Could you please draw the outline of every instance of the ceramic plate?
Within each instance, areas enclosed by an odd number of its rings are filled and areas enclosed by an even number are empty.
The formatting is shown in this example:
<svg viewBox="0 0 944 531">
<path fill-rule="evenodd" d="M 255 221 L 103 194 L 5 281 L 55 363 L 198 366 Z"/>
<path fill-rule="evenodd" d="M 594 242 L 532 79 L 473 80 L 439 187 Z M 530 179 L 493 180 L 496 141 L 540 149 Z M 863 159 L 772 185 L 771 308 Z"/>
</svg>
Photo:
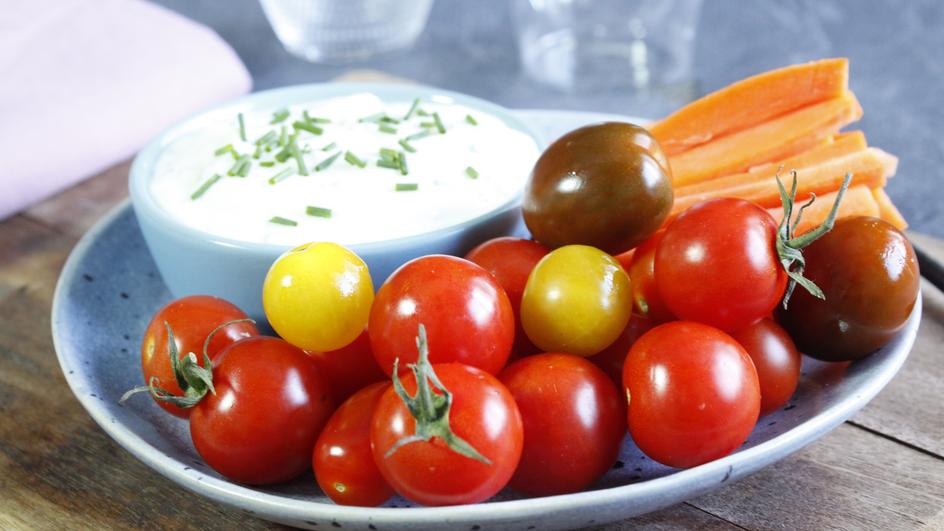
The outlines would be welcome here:
<svg viewBox="0 0 944 531">
<path fill-rule="evenodd" d="M 805 359 L 798 393 L 783 410 L 762 418 L 744 446 L 729 456 L 692 469 L 678 470 L 659 465 L 644 457 L 627 437 L 615 468 L 584 493 L 525 499 L 507 490 L 485 504 L 434 508 L 417 507 L 397 497 L 378 509 L 335 506 L 318 490 L 311 473 L 284 485 L 267 488 L 251 488 L 229 482 L 205 466 L 191 444 L 186 421 L 168 415 L 145 396 L 138 396 L 121 408 L 116 402 L 125 390 L 140 384 L 139 341 L 151 315 L 171 298 L 156 269 L 127 202 L 106 216 L 81 239 L 69 258 L 59 279 L 52 311 L 52 332 L 61 367 L 74 393 L 95 421 L 118 443 L 156 471 L 192 491 L 266 519 L 306 528 L 385 529 L 554 529 L 579 527 L 618 520 L 662 508 L 695 496 L 753 472 L 805 446 L 843 422 L 876 395 L 898 371 L 914 343 L 921 312 L 920 298 L 903 332 L 878 353 L 851 365 L 831 365 Z M 583 124 L 613 117 L 605 115 L 547 111 L 520 111 L 522 115 L 550 139 Z"/>
</svg>

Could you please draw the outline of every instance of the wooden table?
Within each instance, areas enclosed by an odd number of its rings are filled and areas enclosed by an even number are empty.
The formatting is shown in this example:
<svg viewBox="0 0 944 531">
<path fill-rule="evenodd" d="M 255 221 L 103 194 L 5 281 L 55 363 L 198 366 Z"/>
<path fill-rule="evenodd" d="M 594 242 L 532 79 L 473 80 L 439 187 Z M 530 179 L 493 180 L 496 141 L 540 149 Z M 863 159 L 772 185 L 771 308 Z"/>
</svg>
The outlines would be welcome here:
<svg viewBox="0 0 944 531">
<path fill-rule="evenodd" d="M 127 195 L 127 164 L 122 164 L 0 223 L 0 529 L 102 529 L 125 528 L 158 529 L 260 529 L 280 527 L 193 495 L 137 461 L 100 430 L 70 393 L 59 368 L 50 335 L 50 308 L 56 280 L 70 249 L 95 220 Z M 944 317 L 944 295 L 926 282 L 923 286 L 924 314 L 917 345 L 899 374 L 880 395 L 855 417 L 807 448 L 747 478 L 694 500 L 605 528 L 812 529 L 944 529 Z M 910 236 L 944 261 L 944 242 L 914 234 Z"/>
</svg>

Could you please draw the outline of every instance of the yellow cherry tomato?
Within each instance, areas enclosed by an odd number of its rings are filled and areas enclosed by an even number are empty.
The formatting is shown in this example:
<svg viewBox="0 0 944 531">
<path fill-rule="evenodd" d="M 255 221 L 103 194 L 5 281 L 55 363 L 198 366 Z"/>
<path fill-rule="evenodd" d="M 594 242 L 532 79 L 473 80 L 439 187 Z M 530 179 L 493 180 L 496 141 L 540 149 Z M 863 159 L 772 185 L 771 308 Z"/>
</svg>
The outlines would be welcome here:
<svg viewBox="0 0 944 531">
<path fill-rule="evenodd" d="M 367 266 L 356 254 L 342 246 L 332 243 L 313 243 L 300 246 L 284 254 L 275 261 L 268 272 L 263 285 L 263 303 L 266 315 L 274 330 L 285 340 L 302 349 L 324 352 L 339 349 L 353 342 L 366 326 L 374 296 L 373 286 Z"/>
<path fill-rule="evenodd" d="M 596 354 L 614 342 L 626 326 L 630 317 L 633 303 L 629 277 L 614 258 L 594 247 L 579 245 L 568 245 L 552 251 L 539 262 L 528 277 L 521 304 L 521 321 L 528 338 L 544 351 L 568 353 L 584 357 Z"/>
</svg>

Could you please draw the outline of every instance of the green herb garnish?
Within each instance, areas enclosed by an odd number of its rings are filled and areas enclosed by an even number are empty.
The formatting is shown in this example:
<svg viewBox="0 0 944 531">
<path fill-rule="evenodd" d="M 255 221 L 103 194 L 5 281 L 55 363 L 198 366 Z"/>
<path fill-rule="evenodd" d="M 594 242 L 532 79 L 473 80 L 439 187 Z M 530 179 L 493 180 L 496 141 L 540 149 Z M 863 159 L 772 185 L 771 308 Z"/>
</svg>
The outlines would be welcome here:
<svg viewBox="0 0 944 531">
<path fill-rule="evenodd" d="M 321 162 L 314 167 L 315 171 L 318 172 L 325 170 L 341 155 L 341 152 L 337 152 Z"/>
<path fill-rule="evenodd" d="M 420 98 L 415 98 L 413 101 L 411 106 L 406 114 L 403 119 L 404 121 L 409 119 L 413 114 L 416 110 L 420 102 Z"/>
<path fill-rule="evenodd" d="M 400 139 L 398 142 L 399 145 L 403 147 L 404 150 L 411 153 L 415 153 L 416 149 L 411 145 L 410 145 L 406 139 Z"/>
<path fill-rule="evenodd" d="M 429 116 L 430 114 L 426 111 L 422 109 L 417 109 L 416 114 L 419 116 Z"/>
<path fill-rule="evenodd" d="M 372 115 L 365 117 L 359 119 L 358 122 L 377 122 L 386 115 L 382 112 L 379 112 Z"/>
<path fill-rule="evenodd" d="M 478 123 L 475 119 L 474 117 L 469 114 L 467 114 L 465 118 L 465 121 L 474 126 L 478 125 Z"/>
<path fill-rule="evenodd" d="M 345 151 L 344 160 L 350 164 L 356 166 L 360 168 L 364 168 L 367 163 L 349 151 Z"/>
<path fill-rule="evenodd" d="M 397 160 L 399 164 L 399 169 L 402 175 L 407 175 L 408 171 L 405 154 L 399 152 Z"/>
<path fill-rule="evenodd" d="M 445 134 L 446 130 L 440 117 L 438 112 L 435 112 L 431 115 L 433 116 L 436 127 L 440 134 Z"/>
<path fill-rule="evenodd" d="M 251 160 L 249 156 L 245 155 L 237 159 L 233 166 L 228 170 L 227 174 L 230 176 L 246 177 L 251 167 Z"/>
<path fill-rule="evenodd" d="M 415 191 L 419 188 L 417 183 L 395 183 L 395 191 L 399 192 L 404 191 Z"/>
<path fill-rule="evenodd" d="M 379 152 L 382 159 L 383 158 L 392 160 L 396 160 L 399 154 L 399 152 L 395 150 L 387 148 L 381 148 Z"/>
<path fill-rule="evenodd" d="M 436 123 L 433 121 L 426 121 L 420 123 L 420 126 L 424 128 L 431 129 L 436 127 Z"/>
<path fill-rule="evenodd" d="M 209 188 L 221 179 L 221 177 L 219 174 L 215 174 L 202 184 L 196 191 L 191 194 L 191 199 L 195 200 L 202 196 Z"/>
<path fill-rule="evenodd" d="M 391 134 L 395 134 L 397 133 L 397 129 L 388 125 L 385 123 L 381 123 L 379 126 L 379 131 L 383 133 Z"/>
<path fill-rule="evenodd" d="M 282 125 L 281 128 L 279 137 L 278 142 L 278 146 L 283 147 L 287 145 L 287 130 L 286 126 Z"/>
<path fill-rule="evenodd" d="M 255 143 L 257 146 L 268 145 L 277 141 L 278 137 L 276 131 L 270 131 L 256 140 Z"/>
<path fill-rule="evenodd" d="M 293 138 L 289 146 L 291 156 L 295 159 L 298 169 L 298 174 L 305 176 L 309 175 L 309 174 L 304 162 L 301 151 Z"/>
<path fill-rule="evenodd" d="M 247 137 L 245 128 L 244 117 L 242 113 L 238 113 L 239 134 L 242 141 L 247 141 Z"/>
<path fill-rule="evenodd" d="M 287 108 L 283 108 L 275 111 L 273 114 L 272 121 L 271 119 L 270 124 L 276 124 L 281 122 L 288 118 L 290 114 L 289 110 Z"/>
<path fill-rule="evenodd" d="M 405 136 L 405 140 L 408 141 L 418 140 L 424 138 L 433 134 L 430 130 L 426 130 L 406 137 Z"/>
<path fill-rule="evenodd" d="M 331 120 L 326 118 L 320 117 L 311 117 L 306 109 L 303 113 L 303 117 L 306 122 L 311 123 L 321 123 L 323 124 L 332 122 Z"/>
<path fill-rule="evenodd" d="M 388 115 L 383 115 L 378 121 L 384 123 L 399 124 L 400 120 L 393 118 Z"/>
<path fill-rule="evenodd" d="M 296 221 L 286 218 L 278 216 L 274 216 L 268 221 L 271 223 L 283 225 L 288 226 L 297 226 L 298 224 Z"/>
<path fill-rule="evenodd" d="M 479 177 L 479 173 L 477 170 L 470 166 L 468 166 L 465 170 L 465 172 L 469 177 L 473 179 L 477 179 Z"/>
<path fill-rule="evenodd" d="M 214 156 L 219 156 L 223 155 L 227 153 L 234 152 L 234 148 L 232 144 L 228 144 L 226 145 L 221 147 L 215 150 L 214 154 L 216 155 Z"/>
<path fill-rule="evenodd" d="M 268 179 L 268 183 L 271 185 L 275 184 L 290 177 L 294 172 L 293 168 L 289 167 L 282 170 L 274 175 Z"/>
<path fill-rule="evenodd" d="M 263 161 L 258 164 L 262 167 L 266 167 L 267 168 L 272 167 L 276 164 L 275 163 L 274 161 Z"/>
<path fill-rule="evenodd" d="M 306 214 L 310 216 L 326 218 L 332 218 L 332 210 L 327 208 L 312 206 L 307 206 L 306 210 Z"/>
<path fill-rule="evenodd" d="M 396 170 L 400 170 L 400 165 L 398 160 L 388 159 L 382 158 L 376 161 L 376 166 Z"/>
<path fill-rule="evenodd" d="M 315 135 L 321 135 L 324 131 L 319 127 L 309 123 L 300 121 L 296 121 L 291 124 L 295 130 L 303 130 Z"/>
<path fill-rule="evenodd" d="M 333 149 L 337 146 L 336 142 L 332 142 L 320 149 L 324 152 L 332 150 Z"/>
</svg>

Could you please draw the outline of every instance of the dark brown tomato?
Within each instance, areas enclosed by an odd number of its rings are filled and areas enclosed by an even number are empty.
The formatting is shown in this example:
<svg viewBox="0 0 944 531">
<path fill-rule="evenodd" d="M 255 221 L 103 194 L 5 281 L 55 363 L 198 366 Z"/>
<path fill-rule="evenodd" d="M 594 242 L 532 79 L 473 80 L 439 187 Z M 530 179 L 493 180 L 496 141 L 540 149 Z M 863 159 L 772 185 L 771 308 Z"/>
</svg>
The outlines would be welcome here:
<svg viewBox="0 0 944 531">
<path fill-rule="evenodd" d="M 607 122 L 577 129 L 563 136 L 548 147 L 537 161 L 526 188 L 523 206 L 524 220 L 535 239 L 553 248 L 571 244 L 591 245 L 612 254 L 622 253 L 641 243 L 660 227 L 670 212 L 673 201 L 670 166 L 657 141 L 643 128 L 629 123 Z"/>
<path fill-rule="evenodd" d="M 779 311 L 778 318 L 794 340 L 801 352 L 823 361 L 847 361 L 859 359 L 882 347 L 903 327 L 915 304 L 920 283 L 920 277 L 916 257 L 910 243 L 900 231 L 885 221 L 870 217 L 854 217 L 839 220 L 831 231 L 802 251 L 806 260 L 805 276 L 817 284 L 826 296 L 825 301 L 815 298 L 802 289 L 795 290 L 786 310 Z"/>
</svg>

